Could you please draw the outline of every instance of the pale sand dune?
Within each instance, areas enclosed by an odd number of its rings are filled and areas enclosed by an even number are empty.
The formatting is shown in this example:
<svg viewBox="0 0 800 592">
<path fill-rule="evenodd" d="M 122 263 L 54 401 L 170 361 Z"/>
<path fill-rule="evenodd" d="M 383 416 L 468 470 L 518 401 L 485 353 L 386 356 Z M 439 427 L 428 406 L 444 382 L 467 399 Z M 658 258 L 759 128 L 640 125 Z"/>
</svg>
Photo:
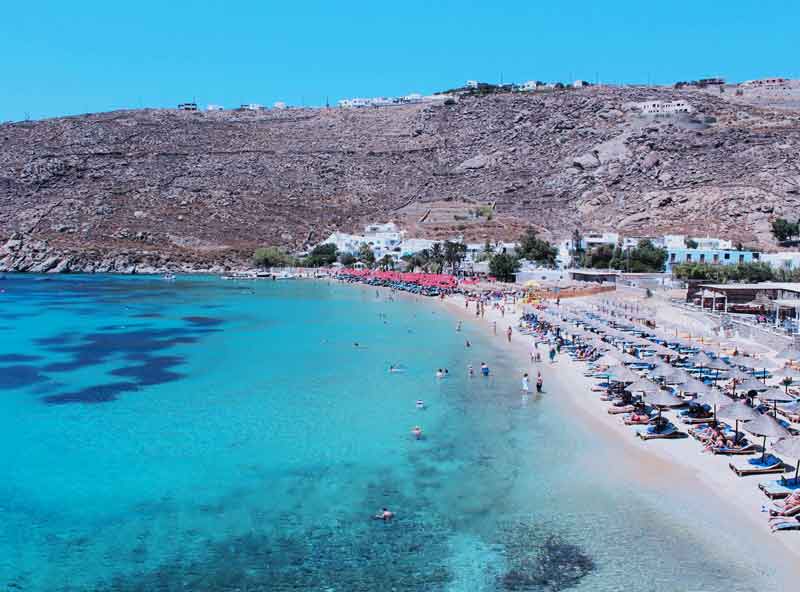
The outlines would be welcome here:
<svg viewBox="0 0 800 592">
<path fill-rule="evenodd" d="M 758 489 L 757 482 L 778 476 L 738 477 L 728 468 L 729 457 L 702 454 L 700 445 L 691 438 L 665 441 L 643 442 L 634 436 L 635 428 L 623 424 L 620 418 L 607 414 L 608 403 L 601 401 L 597 393 L 590 391 L 595 382 L 583 376 L 585 364 L 571 361 L 566 355 L 559 356 L 556 364 L 545 362 L 532 365 L 529 358 L 531 339 L 515 333 L 509 345 L 504 332 L 509 325 L 516 329 L 521 312 L 521 305 L 516 312 L 508 305 L 504 316 L 487 306 L 485 319 L 476 319 L 473 306 L 466 311 L 463 298 L 458 296 L 442 301 L 446 308 L 466 322 L 485 324 L 490 333 L 493 321 L 497 322 L 497 344 L 516 356 L 521 372 L 541 370 L 546 391 L 552 394 L 553 403 L 561 406 L 576 421 L 571 428 L 589 430 L 610 443 L 626 461 L 621 467 L 615 465 L 613 470 L 627 470 L 629 475 L 647 485 L 693 492 L 697 498 L 730 518 L 730 528 L 737 530 L 746 542 L 743 553 L 757 545 L 775 558 L 775 569 L 785 569 L 787 578 L 800 577 L 800 532 L 770 533 L 766 514 L 760 508 L 769 501 Z M 674 416 L 674 412 L 666 412 L 668 416 Z"/>
</svg>

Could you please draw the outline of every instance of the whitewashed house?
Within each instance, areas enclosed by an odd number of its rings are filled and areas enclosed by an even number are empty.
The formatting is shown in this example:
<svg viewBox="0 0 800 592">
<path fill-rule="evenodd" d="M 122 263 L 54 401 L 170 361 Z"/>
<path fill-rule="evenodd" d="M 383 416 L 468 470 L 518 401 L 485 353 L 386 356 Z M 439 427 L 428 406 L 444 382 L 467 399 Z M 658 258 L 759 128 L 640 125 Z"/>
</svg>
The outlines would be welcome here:
<svg viewBox="0 0 800 592">
<path fill-rule="evenodd" d="M 638 103 L 637 105 L 642 114 L 655 116 L 662 115 L 672 115 L 682 113 L 690 113 L 694 111 L 693 107 L 688 102 L 681 100 L 667 102 L 659 101 L 649 101 Z"/>
</svg>

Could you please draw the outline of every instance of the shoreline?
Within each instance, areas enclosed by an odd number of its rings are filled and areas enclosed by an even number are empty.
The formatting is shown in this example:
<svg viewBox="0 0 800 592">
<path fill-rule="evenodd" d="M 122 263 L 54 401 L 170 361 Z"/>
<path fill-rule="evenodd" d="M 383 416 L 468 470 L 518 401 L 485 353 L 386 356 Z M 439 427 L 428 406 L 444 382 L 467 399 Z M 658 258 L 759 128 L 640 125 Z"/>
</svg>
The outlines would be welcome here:
<svg viewBox="0 0 800 592">
<path fill-rule="evenodd" d="M 497 343 L 493 344 L 500 355 L 505 355 L 532 376 L 537 370 L 542 372 L 545 394 L 566 418 L 575 422 L 570 427 L 589 431 L 614 453 L 622 456 L 609 470 L 624 472 L 625 477 L 647 487 L 693 497 L 711 503 L 731 520 L 734 529 L 748 539 L 748 545 L 755 543 L 776 557 L 774 568 L 781 565 L 787 579 L 800 577 L 800 538 L 789 532 L 771 533 L 766 514 L 759 510 L 771 501 L 757 488 L 757 482 L 777 478 L 778 474 L 758 477 L 736 477 L 728 467 L 729 457 L 722 455 L 703 454 L 699 445 L 691 438 L 662 441 L 642 441 L 635 437 L 635 427 L 624 425 L 620 418 L 607 413 L 608 405 L 591 391 L 595 381 L 583 375 L 585 365 L 561 354 L 553 365 L 546 361 L 535 363 L 530 362 L 530 339 L 520 338 L 517 329 L 521 314 L 516 307 L 508 306 L 504 317 L 496 310 L 487 306 L 485 319 L 476 318 L 474 308 L 466 309 L 462 295 L 439 300 L 442 307 L 460 321 L 484 324 L 490 333 L 493 321 L 498 322 Z M 509 325 L 514 328 L 511 344 L 506 341 L 505 328 Z"/>
</svg>

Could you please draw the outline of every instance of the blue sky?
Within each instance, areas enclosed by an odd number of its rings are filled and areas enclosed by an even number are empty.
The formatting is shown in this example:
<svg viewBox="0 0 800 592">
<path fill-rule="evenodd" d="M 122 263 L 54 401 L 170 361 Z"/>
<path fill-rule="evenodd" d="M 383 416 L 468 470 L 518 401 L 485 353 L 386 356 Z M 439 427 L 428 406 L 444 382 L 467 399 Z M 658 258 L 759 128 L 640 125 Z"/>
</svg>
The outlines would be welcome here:
<svg viewBox="0 0 800 592">
<path fill-rule="evenodd" d="M 776 75 L 800 77 L 800 37 L 796 34 L 800 15 L 799 0 L 673 0 L 669 2 L 578 0 L 417 1 L 325 2 L 262 1 L 102 2 L 95 0 L 41 0 L 35 4 L 7 1 L 0 15 L 0 121 L 140 107 L 169 107 L 186 100 L 235 106 L 245 102 L 321 105 L 348 96 L 391 96 L 415 91 L 427 93 L 460 85 L 467 79 L 503 81 L 587 79 L 591 81 L 672 83 L 676 80 L 718 75 L 734 80 Z"/>
</svg>

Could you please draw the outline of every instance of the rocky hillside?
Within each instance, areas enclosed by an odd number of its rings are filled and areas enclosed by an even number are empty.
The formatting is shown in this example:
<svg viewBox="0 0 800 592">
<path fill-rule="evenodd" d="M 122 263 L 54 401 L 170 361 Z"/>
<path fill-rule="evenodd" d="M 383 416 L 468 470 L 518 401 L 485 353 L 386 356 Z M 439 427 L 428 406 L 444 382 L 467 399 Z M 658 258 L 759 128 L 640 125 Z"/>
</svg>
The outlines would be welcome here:
<svg viewBox="0 0 800 592">
<path fill-rule="evenodd" d="M 167 268 L 219 269 L 246 261 L 256 246 L 278 244 L 300 250 L 336 230 L 357 230 L 367 221 L 396 220 L 417 236 L 510 239 L 532 224 L 554 239 L 581 230 L 615 229 L 635 235 L 668 232 L 718 235 L 765 247 L 770 245 L 769 220 L 781 214 L 796 218 L 800 191 L 800 113 L 734 104 L 707 93 L 643 88 L 617 89 L 600 88 L 539 94 L 463 97 L 452 106 L 412 106 L 354 110 L 338 109 L 195 113 L 166 110 L 127 111 L 0 125 L 0 246 L 0 269 L 145 271 Z M 639 115 L 632 102 L 686 99 L 696 111 L 692 115 L 656 120 Z"/>
</svg>

